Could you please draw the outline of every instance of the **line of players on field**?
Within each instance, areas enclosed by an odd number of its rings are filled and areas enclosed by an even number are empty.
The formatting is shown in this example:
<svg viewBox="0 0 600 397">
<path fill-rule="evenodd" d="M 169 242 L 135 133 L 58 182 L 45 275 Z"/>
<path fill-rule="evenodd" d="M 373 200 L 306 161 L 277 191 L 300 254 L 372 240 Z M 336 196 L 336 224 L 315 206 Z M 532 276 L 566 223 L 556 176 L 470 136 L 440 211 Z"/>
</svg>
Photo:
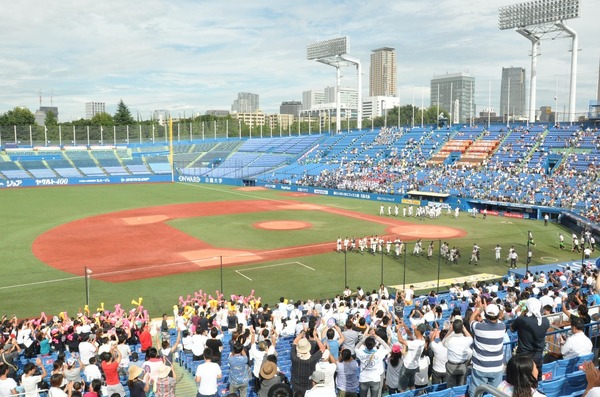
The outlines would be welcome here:
<svg viewBox="0 0 600 397">
<path fill-rule="evenodd" d="M 393 254 L 398 259 L 406 250 L 405 244 L 398 236 L 393 240 L 391 236 L 386 239 L 382 236 L 372 235 L 374 236 L 364 236 L 363 238 L 349 237 L 344 238 L 338 237 L 336 241 L 336 250 L 338 253 L 345 252 L 354 252 L 362 254 L 367 253 L 374 255 L 384 253 L 389 256 Z M 451 248 L 447 242 L 443 242 L 440 248 L 440 253 L 447 263 L 458 264 L 458 260 L 461 256 L 460 249 L 456 246 Z M 418 239 L 415 243 L 411 255 L 414 256 L 422 256 L 426 255 L 429 260 L 432 258 L 435 248 L 434 241 L 430 241 L 425 251 L 422 239 Z M 475 264 L 479 259 L 479 248 L 475 244 L 474 249 L 474 255 L 476 255 Z"/>
</svg>

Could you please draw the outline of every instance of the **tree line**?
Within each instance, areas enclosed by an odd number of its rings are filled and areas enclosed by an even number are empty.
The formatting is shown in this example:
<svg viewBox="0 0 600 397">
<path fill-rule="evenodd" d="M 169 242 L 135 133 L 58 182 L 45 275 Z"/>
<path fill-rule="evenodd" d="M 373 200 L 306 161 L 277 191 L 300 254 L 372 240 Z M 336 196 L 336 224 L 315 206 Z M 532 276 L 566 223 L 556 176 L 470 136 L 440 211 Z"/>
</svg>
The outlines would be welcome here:
<svg viewBox="0 0 600 397">
<path fill-rule="evenodd" d="M 387 110 L 387 115 L 363 120 L 363 128 L 374 127 L 392 126 L 396 125 L 409 126 L 424 124 L 434 124 L 438 122 L 438 109 L 447 119 L 449 115 L 446 110 L 432 107 L 422 109 L 412 105 L 405 105 Z M 56 114 L 47 111 L 44 126 L 122 126 L 138 124 L 147 125 L 158 124 L 157 120 L 135 121 L 127 105 L 120 99 L 114 115 L 104 112 L 98 113 L 90 119 L 82 119 L 59 123 Z M 35 115 L 29 109 L 22 107 L 16 107 L 0 115 L 0 126 L 15 126 L 36 125 Z M 228 121 L 233 130 L 238 121 L 230 115 L 226 116 L 202 115 L 178 120 L 187 123 L 196 122 L 207 122 L 212 123 L 216 122 L 223 125 Z M 314 119 L 311 123 L 304 121 L 296 122 L 289 128 L 294 132 L 311 130 L 315 131 L 319 129 L 319 119 Z M 356 120 L 342 120 L 343 129 L 356 128 Z M 331 128 L 331 120 L 322 120 L 320 127 L 324 130 Z M 330 125 L 325 125 L 328 121 Z"/>
</svg>

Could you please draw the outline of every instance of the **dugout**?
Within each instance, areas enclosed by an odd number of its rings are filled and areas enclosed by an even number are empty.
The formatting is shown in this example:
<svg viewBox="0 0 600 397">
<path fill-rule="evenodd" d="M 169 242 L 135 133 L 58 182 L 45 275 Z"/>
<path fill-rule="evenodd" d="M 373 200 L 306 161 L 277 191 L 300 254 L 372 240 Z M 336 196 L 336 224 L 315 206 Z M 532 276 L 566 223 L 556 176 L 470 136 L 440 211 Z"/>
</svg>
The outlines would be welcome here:
<svg viewBox="0 0 600 397">
<path fill-rule="evenodd" d="M 440 193 L 421 191 L 416 190 L 412 190 L 405 193 L 404 198 L 411 200 L 427 201 L 430 202 L 445 203 L 446 201 L 451 195 L 446 193 Z"/>
</svg>

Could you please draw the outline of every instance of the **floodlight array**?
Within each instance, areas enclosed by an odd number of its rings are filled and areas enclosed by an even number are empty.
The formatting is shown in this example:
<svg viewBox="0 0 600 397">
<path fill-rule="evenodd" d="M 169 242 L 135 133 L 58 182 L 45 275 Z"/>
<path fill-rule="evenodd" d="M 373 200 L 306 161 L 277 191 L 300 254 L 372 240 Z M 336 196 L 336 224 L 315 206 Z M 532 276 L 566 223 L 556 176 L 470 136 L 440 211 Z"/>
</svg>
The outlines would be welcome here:
<svg viewBox="0 0 600 397">
<path fill-rule="evenodd" d="M 500 7 L 499 10 L 499 29 L 503 30 L 515 28 L 522 28 L 530 26 L 547 24 L 570 19 L 578 18 L 580 9 L 580 0 L 535 0 L 529 2 Z"/>
<path fill-rule="evenodd" d="M 307 59 L 312 60 L 325 58 L 347 54 L 348 52 L 348 37 L 341 37 L 313 43 L 307 46 Z"/>
</svg>

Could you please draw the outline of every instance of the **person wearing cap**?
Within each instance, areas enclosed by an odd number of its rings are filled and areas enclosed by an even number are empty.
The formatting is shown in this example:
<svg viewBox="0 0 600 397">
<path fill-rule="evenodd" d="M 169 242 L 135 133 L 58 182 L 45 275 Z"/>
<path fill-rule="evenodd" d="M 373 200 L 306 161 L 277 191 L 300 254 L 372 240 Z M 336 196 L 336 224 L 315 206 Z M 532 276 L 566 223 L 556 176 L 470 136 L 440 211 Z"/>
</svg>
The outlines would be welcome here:
<svg viewBox="0 0 600 397">
<path fill-rule="evenodd" d="M 406 346 L 407 350 L 402 359 L 402 366 L 400 370 L 398 387 L 402 393 L 403 392 L 409 389 L 414 389 L 415 385 L 415 375 L 419 369 L 419 359 L 425 347 L 425 341 L 423 335 L 427 329 L 427 324 L 420 324 L 413 329 L 406 324 L 402 319 L 396 317 L 398 342 L 403 345 Z M 406 331 L 407 334 L 413 334 L 413 340 L 407 340 L 402 335 L 402 328 Z"/>
<path fill-rule="evenodd" d="M 320 361 L 316 365 L 315 370 L 321 372 L 325 375 L 325 386 L 335 390 L 334 376 L 336 372 L 337 367 L 335 363 L 336 359 L 327 348 L 323 353 Z"/>
<path fill-rule="evenodd" d="M 171 363 L 170 367 L 163 363 L 159 368 L 157 377 L 153 386 L 153 389 L 156 397 L 176 397 L 175 390 L 176 392 L 176 375 L 172 363 Z"/>
<path fill-rule="evenodd" d="M 266 360 L 263 364 L 260 369 L 259 376 L 259 386 L 258 397 L 268 397 L 269 391 L 274 386 L 283 382 L 284 379 L 282 374 L 279 373 L 276 363 L 270 360 Z M 239 397 L 243 397 L 241 393 Z"/>
<path fill-rule="evenodd" d="M 470 326 L 473 333 L 473 344 L 472 367 L 469 388 L 469 395 L 473 397 L 475 389 L 480 385 L 486 384 L 496 388 L 502 380 L 504 369 L 504 339 L 506 332 L 506 325 L 501 321 L 505 314 L 497 304 L 486 304 L 485 300 L 478 297 L 475 302 L 475 308 L 469 319 Z M 483 320 L 479 320 L 483 312 L 484 315 Z"/>
<path fill-rule="evenodd" d="M 359 378 L 359 389 L 360 397 L 366 397 L 370 390 L 371 396 L 378 396 L 380 389 L 381 391 L 382 377 L 385 371 L 384 364 L 384 360 L 391 351 L 390 346 L 376 334 L 374 328 L 369 328 L 365 331 L 364 338 L 358 344 L 355 350 L 357 359 L 359 360 L 360 369 Z"/>
<path fill-rule="evenodd" d="M 230 383 L 229 390 L 230 394 L 239 392 L 239 397 L 246 397 L 247 393 L 248 383 L 251 379 L 250 374 L 250 369 L 248 363 L 248 358 L 242 344 L 237 340 L 233 345 L 232 350 L 227 360 L 230 369 L 229 382 Z"/>
<path fill-rule="evenodd" d="M 398 393 L 399 374 L 401 367 L 402 349 L 402 345 L 396 342 L 391 349 L 391 354 L 386 358 L 387 365 L 385 377 L 385 383 L 388 389 L 389 395 L 393 394 Z"/>
<path fill-rule="evenodd" d="M 541 377 L 542 369 L 543 352 L 545 347 L 545 336 L 549 327 L 549 320 L 541 315 L 541 304 L 539 300 L 535 298 L 529 298 L 526 302 L 526 308 L 524 314 L 520 315 L 512 322 L 510 327 L 513 332 L 517 331 L 518 337 L 518 341 L 516 353 L 531 355 L 538 369 L 538 377 Z"/>
<path fill-rule="evenodd" d="M 310 375 L 310 380 L 312 384 L 312 388 L 306 391 L 304 395 L 306 397 L 336 397 L 335 389 L 330 388 L 325 385 L 325 374 L 317 370 L 316 370 Z"/>
<path fill-rule="evenodd" d="M 219 365 L 211 361 L 213 353 L 209 348 L 206 348 L 203 354 L 205 358 L 205 362 L 198 366 L 195 375 L 195 380 L 198 385 L 198 397 L 216 397 L 218 389 L 218 379 L 222 379 L 222 372 Z"/>
<path fill-rule="evenodd" d="M 446 365 L 447 383 L 447 387 L 461 386 L 466 383 L 467 370 L 467 366 L 472 354 L 471 346 L 473 342 L 472 337 L 460 319 L 455 319 L 452 323 L 451 327 L 444 339 L 442 343 L 447 349 L 447 361 Z"/>
<path fill-rule="evenodd" d="M 306 337 L 305 331 L 300 332 L 298 336 L 294 340 L 290 351 L 291 367 L 291 377 L 290 381 L 294 394 L 301 392 L 306 392 L 311 386 L 309 378 L 313 372 L 316 365 L 320 360 L 325 347 L 319 338 L 317 329 L 313 327 L 313 336 L 319 349 L 311 354 L 312 345 Z"/>
<path fill-rule="evenodd" d="M 127 382 L 130 397 L 145 397 L 149 389 L 149 374 L 145 373 L 141 367 L 132 366 L 128 368 L 128 384 Z M 143 380 L 139 378 L 143 375 Z"/>
<path fill-rule="evenodd" d="M 63 374 L 68 381 L 77 382 L 82 382 L 81 374 L 83 370 L 84 366 L 80 359 L 79 360 L 79 355 L 73 354 L 66 362 L 63 368 Z"/>
</svg>

